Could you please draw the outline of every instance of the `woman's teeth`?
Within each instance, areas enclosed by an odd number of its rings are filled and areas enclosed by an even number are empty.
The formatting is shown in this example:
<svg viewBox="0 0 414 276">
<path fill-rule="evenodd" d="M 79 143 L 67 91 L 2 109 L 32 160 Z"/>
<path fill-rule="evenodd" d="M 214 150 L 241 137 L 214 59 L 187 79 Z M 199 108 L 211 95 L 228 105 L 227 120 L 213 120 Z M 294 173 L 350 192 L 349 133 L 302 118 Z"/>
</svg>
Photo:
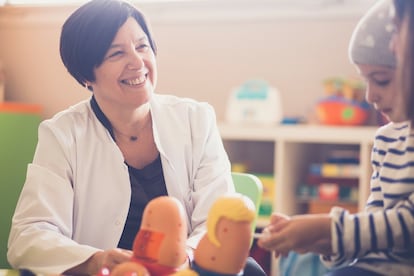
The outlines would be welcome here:
<svg viewBox="0 0 414 276">
<path fill-rule="evenodd" d="M 130 85 L 138 85 L 144 82 L 146 78 L 145 76 L 141 76 L 141 77 L 135 79 L 129 80 L 125 80 L 121 81 L 125 84 Z"/>
</svg>

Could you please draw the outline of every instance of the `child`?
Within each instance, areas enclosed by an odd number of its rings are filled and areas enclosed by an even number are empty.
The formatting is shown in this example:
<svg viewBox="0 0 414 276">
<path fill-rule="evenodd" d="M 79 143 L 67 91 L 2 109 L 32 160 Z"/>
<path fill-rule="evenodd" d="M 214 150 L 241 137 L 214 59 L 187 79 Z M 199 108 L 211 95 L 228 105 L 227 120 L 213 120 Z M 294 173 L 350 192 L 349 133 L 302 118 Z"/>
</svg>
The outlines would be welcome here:
<svg viewBox="0 0 414 276">
<path fill-rule="evenodd" d="M 414 275 L 414 162 L 410 162 L 414 157 L 414 137 L 410 129 L 410 123 L 406 121 L 407 117 L 406 99 L 397 85 L 395 71 L 396 59 L 389 46 L 393 33 L 393 24 L 391 14 L 391 0 L 380 0 L 363 17 L 357 25 L 350 42 L 350 58 L 367 84 L 366 99 L 391 122 L 377 130 L 372 153 L 372 164 L 371 193 L 363 212 L 352 215 L 342 208 L 334 207 L 329 214 L 286 216 L 273 213 L 269 227 L 264 228 L 268 234 L 258 241 L 258 245 L 268 250 L 275 251 L 275 255 L 285 255 L 292 250 L 299 253 L 312 252 L 323 254 L 322 260 L 328 266 L 336 268 L 328 275 Z"/>
</svg>

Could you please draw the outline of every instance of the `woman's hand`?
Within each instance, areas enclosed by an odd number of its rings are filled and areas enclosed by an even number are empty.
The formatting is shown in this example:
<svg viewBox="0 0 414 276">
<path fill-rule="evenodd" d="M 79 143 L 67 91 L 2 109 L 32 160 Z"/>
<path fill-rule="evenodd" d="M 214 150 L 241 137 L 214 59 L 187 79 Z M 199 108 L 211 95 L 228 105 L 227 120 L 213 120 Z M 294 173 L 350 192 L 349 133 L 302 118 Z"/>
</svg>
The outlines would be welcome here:
<svg viewBox="0 0 414 276">
<path fill-rule="evenodd" d="M 277 258 L 279 255 L 286 256 L 291 250 L 300 253 L 312 252 L 320 254 L 328 255 L 332 253 L 331 242 L 331 232 L 330 228 L 331 222 L 330 216 L 326 214 L 314 215 L 301 215 L 289 217 L 276 213 L 272 215 L 270 223 L 264 230 L 265 234 L 258 241 L 258 245 L 264 249 L 270 251 L 274 251 Z"/>
<path fill-rule="evenodd" d="M 98 252 L 93 255 L 87 260 L 83 263 L 68 270 L 63 273 L 64 274 L 72 275 L 77 274 L 83 274 L 94 275 L 99 274 L 102 268 L 106 268 L 110 271 L 117 265 L 124 262 L 131 260 L 132 255 L 132 251 L 116 248 L 117 249 L 112 249 Z"/>
</svg>

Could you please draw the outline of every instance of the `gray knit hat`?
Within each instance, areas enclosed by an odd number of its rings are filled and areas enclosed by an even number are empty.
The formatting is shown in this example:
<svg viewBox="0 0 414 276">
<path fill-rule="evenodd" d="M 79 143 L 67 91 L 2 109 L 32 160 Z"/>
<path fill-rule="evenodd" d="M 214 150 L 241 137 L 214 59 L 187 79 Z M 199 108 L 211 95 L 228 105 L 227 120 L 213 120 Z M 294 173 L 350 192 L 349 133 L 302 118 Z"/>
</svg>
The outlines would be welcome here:
<svg viewBox="0 0 414 276">
<path fill-rule="evenodd" d="M 358 23 L 352 35 L 349 46 L 349 56 L 352 62 L 358 64 L 366 64 L 383 66 L 396 67 L 396 57 L 390 48 L 390 44 L 393 34 L 394 27 L 392 13 L 392 0 L 378 0 L 365 14 Z"/>
</svg>

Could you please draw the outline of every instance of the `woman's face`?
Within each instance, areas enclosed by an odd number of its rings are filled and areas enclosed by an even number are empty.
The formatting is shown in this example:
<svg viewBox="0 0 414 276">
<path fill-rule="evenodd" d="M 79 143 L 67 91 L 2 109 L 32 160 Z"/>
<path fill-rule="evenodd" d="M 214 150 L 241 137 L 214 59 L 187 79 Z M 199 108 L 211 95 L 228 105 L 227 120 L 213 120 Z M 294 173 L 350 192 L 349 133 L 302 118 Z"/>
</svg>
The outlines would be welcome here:
<svg viewBox="0 0 414 276">
<path fill-rule="evenodd" d="M 112 106 L 117 106 L 123 109 L 128 108 L 134 109 L 139 106 L 148 102 L 155 88 L 157 79 L 157 73 L 155 56 L 145 33 L 135 19 L 130 17 L 119 29 L 107 52 L 101 65 L 94 69 L 95 76 L 95 80 L 92 84 L 94 94 L 100 104 L 106 104 Z"/>
<path fill-rule="evenodd" d="M 356 64 L 357 70 L 366 82 L 366 98 L 367 102 L 373 105 L 375 109 L 382 113 L 389 121 L 396 122 L 400 122 L 405 120 L 405 114 L 402 107 L 402 96 L 398 89 L 395 76 L 396 70 L 390 67 L 361 64 Z"/>
</svg>

